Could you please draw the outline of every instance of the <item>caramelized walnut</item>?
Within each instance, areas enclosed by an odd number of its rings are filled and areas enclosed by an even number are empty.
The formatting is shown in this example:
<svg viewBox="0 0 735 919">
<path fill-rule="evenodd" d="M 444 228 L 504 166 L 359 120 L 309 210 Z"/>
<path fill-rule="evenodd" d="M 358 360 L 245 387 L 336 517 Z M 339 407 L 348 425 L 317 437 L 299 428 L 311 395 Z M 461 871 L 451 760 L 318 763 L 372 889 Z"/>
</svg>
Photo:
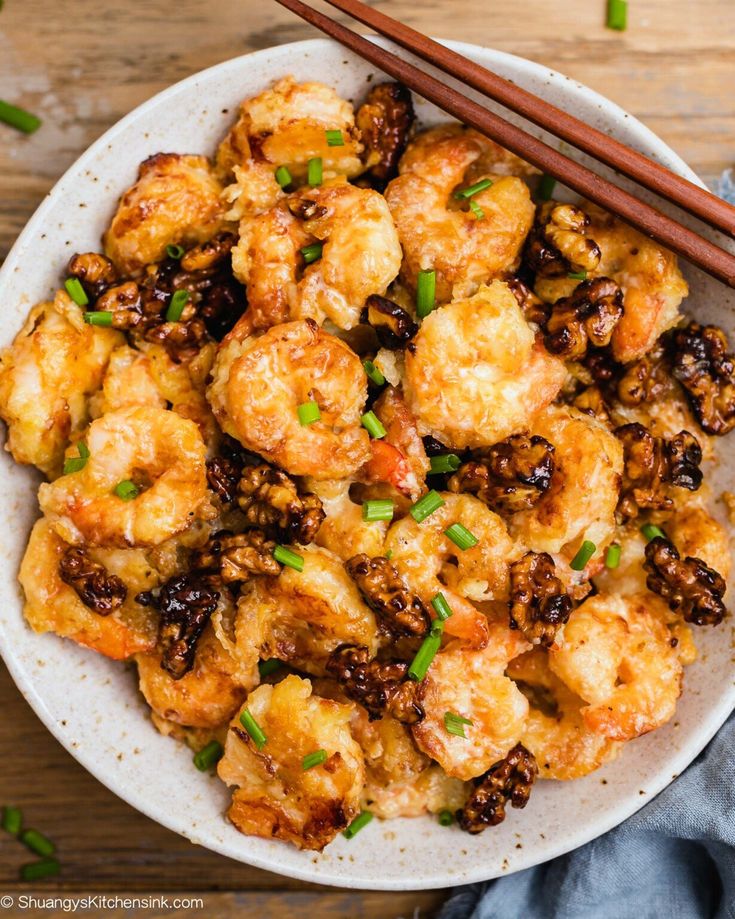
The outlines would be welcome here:
<svg viewBox="0 0 735 919">
<path fill-rule="evenodd" d="M 508 800 L 514 808 L 524 808 L 528 802 L 533 784 L 538 774 L 538 768 L 535 758 L 520 742 L 508 754 L 504 759 L 494 765 L 482 776 L 474 780 L 476 786 L 470 795 L 465 805 L 456 815 L 460 828 L 472 834 L 480 833 L 489 826 L 496 826 L 505 820 L 505 808 Z"/>
<path fill-rule="evenodd" d="M 623 293 L 617 284 L 609 278 L 597 278 L 580 283 L 570 296 L 559 300 L 553 306 L 545 330 L 544 343 L 549 351 L 568 360 L 582 360 L 590 346 L 600 348 L 609 344 L 614 330 L 623 314 Z"/>
<path fill-rule="evenodd" d="M 475 495 L 495 510 L 511 513 L 532 507 L 549 488 L 554 470 L 554 447 L 541 436 L 523 433 L 514 435 L 478 453 L 475 458 L 463 464 L 448 483 L 448 489 L 456 493 L 467 492 Z"/>
<path fill-rule="evenodd" d="M 218 234 L 210 240 L 193 247 L 185 252 L 180 261 L 180 268 L 189 273 L 207 271 L 219 265 L 229 257 L 237 238 L 233 233 L 225 231 Z"/>
<path fill-rule="evenodd" d="M 527 240 L 524 252 L 525 262 L 536 275 L 543 277 L 553 277 L 564 276 L 571 272 L 592 271 L 599 265 L 601 254 L 599 247 L 586 233 L 590 222 L 589 217 L 580 209 L 570 204 L 561 204 L 551 201 L 545 203 L 539 208 L 536 223 Z"/>
<path fill-rule="evenodd" d="M 660 401 L 675 385 L 666 366 L 664 350 L 662 344 L 657 344 L 654 349 L 642 358 L 623 368 L 617 367 L 611 362 L 608 378 L 616 382 L 615 394 L 623 405 L 636 406 L 651 401 Z"/>
<path fill-rule="evenodd" d="M 192 560 L 192 569 L 217 575 L 226 584 L 245 582 L 253 576 L 262 574 L 277 576 L 281 570 L 281 566 L 273 557 L 273 551 L 276 547 L 275 541 L 268 539 L 262 531 L 253 529 L 240 534 L 235 534 L 225 530 L 216 533 L 203 548 L 194 553 Z"/>
<path fill-rule="evenodd" d="M 596 385 L 591 385 L 586 387 L 582 390 L 573 398 L 572 403 L 578 410 L 604 421 L 609 422 L 610 418 L 609 410 L 603 393 L 600 387 Z"/>
<path fill-rule="evenodd" d="M 348 697 L 360 704 L 367 710 L 370 720 L 374 720 L 387 714 L 406 724 L 415 724 L 424 717 L 424 710 L 417 701 L 417 689 L 420 684 L 408 679 L 408 663 L 400 661 L 381 662 L 370 658 L 370 651 L 363 646 L 343 645 L 332 651 L 326 666 L 327 673 L 337 680 Z"/>
<path fill-rule="evenodd" d="M 681 612 L 686 621 L 698 625 L 718 625 L 727 613 L 722 599 L 727 585 L 720 574 L 706 565 L 700 558 L 688 557 L 681 561 L 679 552 L 667 538 L 656 537 L 646 545 L 644 569 L 648 572 L 646 583 L 649 589 L 663 597 L 674 612 Z"/>
<path fill-rule="evenodd" d="M 410 131 L 415 118 L 411 93 L 405 85 L 394 82 L 384 82 L 371 87 L 365 102 L 356 112 L 356 121 L 365 149 L 365 160 L 368 174 L 374 181 L 375 185 L 381 189 L 397 174 L 399 161 L 407 145 Z"/>
<path fill-rule="evenodd" d="M 380 629 L 396 637 L 416 635 L 421 636 L 425 635 L 430 627 L 431 618 L 421 599 L 410 591 L 399 574 L 397 567 L 385 557 L 371 558 L 365 554 L 359 554 L 348 560 L 345 564 L 346 571 L 355 582 L 368 605 L 378 614 Z"/>
<path fill-rule="evenodd" d="M 685 328 L 676 329 L 671 336 L 670 345 L 674 376 L 684 388 L 693 410 L 703 430 L 709 434 L 723 435 L 735 428 L 735 355 L 728 352 L 728 342 L 724 332 L 717 326 L 703 326 L 691 321 Z"/>
<path fill-rule="evenodd" d="M 544 302 L 517 276 L 511 276 L 506 279 L 506 283 L 515 297 L 527 321 L 543 326 L 548 320 L 552 306 Z"/>
<path fill-rule="evenodd" d="M 99 253 L 76 254 L 70 259 L 67 270 L 69 276 L 79 278 L 87 294 L 91 300 L 95 300 L 106 288 L 116 283 L 118 277 L 116 269 L 110 259 Z"/>
<path fill-rule="evenodd" d="M 194 574 L 182 574 L 172 578 L 162 586 L 157 597 L 148 592 L 139 596 L 141 602 L 154 604 L 160 612 L 158 640 L 162 653 L 161 667 L 174 679 L 181 679 L 193 666 L 198 641 L 217 605 L 219 593 L 209 587 L 203 579 Z"/>
<path fill-rule="evenodd" d="M 287 206 L 292 215 L 302 220 L 315 220 L 327 215 L 327 209 L 324 205 L 319 205 L 316 201 L 298 196 L 292 196 L 287 199 Z"/>
<path fill-rule="evenodd" d="M 380 344 L 387 349 L 396 350 L 405 346 L 416 334 L 418 330 L 418 326 L 407 312 L 397 304 L 386 298 L 376 295 L 370 295 L 366 301 L 368 322 L 374 328 Z"/>
<path fill-rule="evenodd" d="M 62 580 L 72 587 L 85 605 L 99 615 L 107 616 L 121 607 L 127 597 L 127 586 L 117 575 L 109 574 L 105 567 L 89 558 L 81 548 L 69 547 L 61 558 L 59 564 L 59 574 Z"/>
<path fill-rule="evenodd" d="M 325 517 L 320 499 L 312 493 L 300 494 L 296 484 L 287 474 L 266 464 L 245 468 L 238 486 L 237 501 L 249 524 L 261 528 L 275 527 L 287 542 L 306 544 L 313 541 Z"/>
<path fill-rule="evenodd" d="M 568 621 L 572 608 L 572 602 L 559 578 L 555 576 L 555 563 L 549 554 L 529 551 L 519 560 L 513 563 L 510 568 L 511 587 L 510 596 L 510 626 L 514 629 L 520 629 L 527 640 L 532 643 L 550 647 L 562 625 Z"/>
</svg>

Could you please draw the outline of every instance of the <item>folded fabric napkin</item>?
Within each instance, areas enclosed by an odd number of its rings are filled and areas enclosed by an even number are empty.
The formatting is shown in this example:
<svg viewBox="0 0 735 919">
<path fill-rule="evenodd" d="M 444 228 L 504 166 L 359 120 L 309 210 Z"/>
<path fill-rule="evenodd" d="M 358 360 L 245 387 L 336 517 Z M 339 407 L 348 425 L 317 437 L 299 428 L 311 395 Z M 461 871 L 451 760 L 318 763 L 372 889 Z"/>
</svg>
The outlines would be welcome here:
<svg viewBox="0 0 735 919">
<path fill-rule="evenodd" d="M 438 919 L 632 919 L 735 919 L 735 714 L 695 762 L 661 794 L 621 826 L 581 848 L 545 864 L 493 881 L 458 889 L 445 905 Z M 735 171 L 725 171 L 715 190 L 719 195 L 735 204 Z"/>
</svg>

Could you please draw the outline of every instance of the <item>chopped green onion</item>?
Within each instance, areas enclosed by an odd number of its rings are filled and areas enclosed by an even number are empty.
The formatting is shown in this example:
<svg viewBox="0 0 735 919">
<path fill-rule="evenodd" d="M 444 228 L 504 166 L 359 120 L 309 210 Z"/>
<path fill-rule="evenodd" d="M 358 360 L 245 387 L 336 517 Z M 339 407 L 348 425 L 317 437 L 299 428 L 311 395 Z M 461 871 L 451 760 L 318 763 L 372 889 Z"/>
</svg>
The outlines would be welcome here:
<svg viewBox="0 0 735 919">
<path fill-rule="evenodd" d="M 315 243 L 304 247 L 300 250 L 307 265 L 312 263 L 322 257 L 323 243 Z"/>
<path fill-rule="evenodd" d="M 436 613 L 439 620 L 445 620 L 452 615 L 452 611 L 443 593 L 439 592 L 432 598 L 431 603 Z"/>
<path fill-rule="evenodd" d="M 213 740 L 194 755 L 193 761 L 196 768 L 200 771 L 204 772 L 210 770 L 223 756 L 224 750 L 221 744 L 217 740 Z"/>
<path fill-rule="evenodd" d="M 85 442 L 81 440 L 77 443 L 78 453 L 78 457 L 72 457 L 65 459 L 63 466 L 63 474 L 68 474 L 77 472 L 84 468 L 90 455 L 90 452 Z"/>
<path fill-rule="evenodd" d="M 138 487 L 130 480 L 123 480 L 115 486 L 114 491 L 115 495 L 125 501 L 129 501 L 135 499 L 139 493 Z"/>
<path fill-rule="evenodd" d="M 344 146 L 344 138 L 341 130 L 326 130 L 326 135 L 327 145 L 331 147 Z"/>
<path fill-rule="evenodd" d="M 391 560 L 393 556 L 393 550 L 391 549 L 387 551 L 386 552 L 384 557 L 388 560 Z"/>
<path fill-rule="evenodd" d="M 175 260 L 180 260 L 186 252 L 183 247 L 179 245 L 174 244 L 170 244 L 166 246 L 166 252 L 169 257 Z"/>
<path fill-rule="evenodd" d="M 267 741 L 267 737 L 252 715 L 247 708 L 241 712 L 239 720 L 255 744 L 258 749 L 262 749 L 265 745 Z"/>
<path fill-rule="evenodd" d="M 40 126 L 42 122 L 38 117 L 21 108 L 20 108 L 0 99 L 0 121 L 1 121 L 25 133 L 30 134 L 36 131 Z"/>
<path fill-rule="evenodd" d="M 469 199 L 493 185 L 492 179 L 483 179 L 471 186 L 459 190 L 454 193 L 455 198 L 460 199 Z"/>
<path fill-rule="evenodd" d="M 641 526 L 640 530 L 647 542 L 649 542 L 656 538 L 662 538 L 666 539 L 666 534 L 657 526 L 649 523 Z"/>
<path fill-rule="evenodd" d="M 34 829 L 28 829 L 21 833 L 19 837 L 20 841 L 29 849 L 39 856 L 46 857 L 50 856 L 54 853 L 56 848 L 53 842 L 38 831 Z"/>
<path fill-rule="evenodd" d="M 302 766 L 303 771 L 307 771 L 314 767 L 322 764 L 327 760 L 328 756 L 327 751 L 323 749 L 320 749 L 303 757 Z"/>
<path fill-rule="evenodd" d="M 432 489 L 412 506 L 409 511 L 414 520 L 418 523 L 420 523 L 437 510 L 444 505 L 444 501 L 437 491 Z"/>
<path fill-rule="evenodd" d="M 372 438 L 376 439 L 380 439 L 386 436 L 387 432 L 383 425 L 373 411 L 369 411 L 361 416 L 361 424 L 365 427 Z"/>
<path fill-rule="evenodd" d="M 394 513 L 394 501 L 391 499 L 374 499 L 364 501 L 362 505 L 362 516 L 363 520 L 368 522 L 383 521 L 388 521 L 392 520 Z"/>
<path fill-rule="evenodd" d="M 275 178 L 280 187 L 284 188 L 291 184 L 293 180 L 290 172 L 286 166 L 279 166 L 275 172 Z"/>
<path fill-rule="evenodd" d="M 299 572 L 303 571 L 304 567 L 304 557 L 285 547 L 277 544 L 272 554 L 274 559 L 281 564 L 291 568 Z"/>
<path fill-rule="evenodd" d="M 311 400 L 311 401 L 300 404 L 297 409 L 299 421 L 302 426 L 307 426 L 312 424 L 321 419 L 319 406 L 316 401 Z"/>
<path fill-rule="evenodd" d="M 586 566 L 596 551 L 596 546 L 591 540 L 584 540 L 581 546 L 570 563 L 571 570 L 580 571 L 584 570 Z"/>
<path fill-rule="evenodd" d="M 421 270 L 418 275 L 417 286 L 417 315 L 422 319 L 429 315 L 435 307 L 436 291 L 436 274 L 435 270 Z"/>
<path fill-rule="evenodd" d="M 350 824 L 343 832 L 343 834 L 347 839 L 351 839 L 373 819 L 373 814 L 369 811 L 362 811 Z"/>
<path fill-rule="evenodd" d="M 538 187 L 537 194 L 538 198 L 543 201 L 547 201 L 551 199 L 556 185 L 557 180 L 548 174 L 543 174 Z"/>
<path fill-rule="evenodd" d="M 281 665 L 281 660 L 274 658 L 263 660 L 258 661 L 258 668 L 261 679 L 273 673 L 279 669 Z"/>
<path fill-rule="evenodd" d="M 175 322 L 179 321 L 186 306 L 190 299 L 190 293 L 186 290 L 176 290 L 172 297 L 165 316 L 166 322 Z"/>
<path fill-rule="evenodd" d="M 15 807 L 5 806 L 3 810 L 1 825 L 4 831 L 17 836 L 20 832 L 22 825 L 22 813 L 20 809 Z"/>
<path fill-rule="evenodd" d="M 442 635 L 438 632 L 430 632 L 428 636 L 424 639 L 409 668 L 408 674 L 410 678 L 416 681 L 423 680 L 433 660 L 441 645 Z"/>
<path fill-rule="evenodd" d="M 450 473 L 457 470 L 461 463 L 459 456 L 450 453 L 430 457 L 430 474 Z"/>
<path fill-rule="evenodd" d="M 368 360 L 363 361 L 363 366 L 368 377 L 372 382 L 381 387 L 386 381 L 384 375 L 374 363 Z"/>
<path fill-rule="evenodd" d="M 446 536 L 463 551 L 473 547 L 478 544 L 479 539 L 460 523 L 454 523 L 444 531 Z"/>
<path fill-rule="evenodd" d="M 84 323 L 85 322 L 92 325 L 101 326 L 112 326 L 113 314 L 111 311 L 88 311 L 83 316 Z"/>
<path fill-rule="evenodd" d="M 321 186 L 323 179 L 322 157 L 310 158 L 307 165 L 307 178 L 308 184 L 312 187 Z"/>
<path fill-rule="evenodd" d="M 447 732 L 455 736 L 466 738 L 464 726 L 473 724 L 472 720 L 450 711 L 444 713 L 444 724 Z"/>
<path fill-rule="evenodd" d="M 79 279 L 75 277 L 70 277 L 65 280 L 64 285 L 68 294 L 75 303 L 80 306 L 85 306 L 89 303 L 89 299 Z"/>
<path fill-rule="evenodd" d="M 587 279 L 587 270 L 582 270 L 578 272 L 569 272 L 567 276 L 570 279 L 583 281 Z"/>
<path fill-rule="evenodd" d="M 440 825 L 445 827 L 449 826 L 453 823 L 454 817 L 450 810 L 442 810 L 438 815 L 438 822 Z"/>
<path fill-rule="evenodd" d="M 435 636 L 439 636 L 443 635 L 445 623 L 443 619 L 438 618 L 433 620 L 431 625 L 430 634 Z"/>
<path fill-rule="evenodd" d="M 474 200 L 470 200 L 469 205 L 470 209 L 478 220 L 484 218 L 485 214 L 483 209 Z"/>
<path fill-rule="evenodd" d="M 614 543 L 607 547 L 605 558 L 605 566 L 609 569 L 614 569 L 619 566 L 621 555 L 621 545 Z"/>
<path fill-rule="evenodd" d="M 21 880 L 30 882 L 38 880 L 42 878 L 55 875 L 60 872 L 60 865 L 57 859 L 51 858 L 45 858 L 38 861 L 22 866 L 20 870 L 20 876 Z"/>
<path fill-rule="evenodd" d="M 626 0 L 608 0 L 606 25 L 610 29 L 620 31 L 626 30 L 627 26 L 627 9 L 628 5 Z"/>
</svg>

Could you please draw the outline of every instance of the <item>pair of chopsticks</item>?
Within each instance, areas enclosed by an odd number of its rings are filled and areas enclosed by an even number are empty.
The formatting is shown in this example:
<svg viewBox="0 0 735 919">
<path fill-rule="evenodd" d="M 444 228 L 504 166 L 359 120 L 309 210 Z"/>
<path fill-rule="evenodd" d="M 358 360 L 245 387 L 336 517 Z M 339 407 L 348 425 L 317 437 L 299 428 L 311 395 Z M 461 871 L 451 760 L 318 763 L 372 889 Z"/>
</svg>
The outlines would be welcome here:
<svg viewBox="0 0 735 919">
<path fill-rule="evenodd" d="M 474 128 L 591 201 L 608 210 L 722 282 L 735 289 L 735 256 L 530 134 L 444 84 L 436 78 L 298 0 L 276 1 L 462 122 Z M 330 4 L 438 68 L 621 173 L 717 229 L 735 238 L 735 208 L 721 199 L 531 93 L 358 0 L 326 0 Z"/>
</svg>

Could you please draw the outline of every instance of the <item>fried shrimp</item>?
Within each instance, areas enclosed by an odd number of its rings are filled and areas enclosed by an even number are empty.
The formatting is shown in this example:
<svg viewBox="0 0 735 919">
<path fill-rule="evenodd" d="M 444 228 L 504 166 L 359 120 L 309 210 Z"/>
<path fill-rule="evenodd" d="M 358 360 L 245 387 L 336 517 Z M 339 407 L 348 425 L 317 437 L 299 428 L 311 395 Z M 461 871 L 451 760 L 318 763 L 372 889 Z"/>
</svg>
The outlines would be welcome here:
<svg viewBox="0 0 735 919">
<path fill-rule="evenodd" d="M 491 141 L 476 132 L 457 125 L 445 125 L 426 132 L 410 143 L 399 164 L 399 176 L 388 185 L 385 196 L 396 224 L 405 255 L 400 277 L 414 290 L 420 270 L 434 270 L 436 274 L 436 295 L 439 303 L 473 295 L 480 285 L 516 267 L 524 240 L 533 223 L 534 209 L 527 185 L 515 175 L 505 174 L 511 169 L 523 170 L 523 163 L 511 161 L 508 154 Z M 462 199 L 465 209 L 453 195 L 458 190 L 483 180 L 492 183 L 470 198 L 478 210 L 469 210 L 469 199 Z"/>
<path fill-rule="evenodd" d="M 317 545 L 327 549 L 345 561 L 359 554 L 364 553 L 371 557 L 381 555 L 389 523 L 385 521 L 367 522 L 363 520 L 361 503 L 355 503 L 350 497 L 350 481 L 346 479 L 331 481 L 319 481 L 308 478 L 305 484 L 307 490 L 317 495 L 321 502 L 326 516 L 314 540 Z"/>
<path fill-rule="evenodd" d="M 418 696 L 425 713 L 424 719 L 411 728 L 419 749 L 438 762 L 448 775 L 467 780 L 483 774 L 489 767 L 505 756 L 521 737 L 529 709 L 527 699 L 505 674 L 508 662 L 531 647 L 518 633 L 499 623 L 491 623 L 490 640 L 482 651 L 470 649 L 458 642 L 449 644 L 436 655 Z M 462 722 L 464 736 L 459 736 L 447 730 L 445 718 L 447 714 L 459 716 L 470 723 Z"/>
<path fill-rule="evenodd" d="M 558 393 L 566 376 L 563 363 L 550 355 L 535 338 L 507 284 L 495 281 L 468 299 L 458 301 L 434 311 L 426 318 L 406 355 L 405 392 L 408 405 L 417 417 L 423 430 L 452 448 L 488 446 L 528 426 L 532 415 L 550 403 Z"/>
<path fill-rule="evenodd" d="M 681 691 L 682 666 L 668 630 L 654 610 L 660 601 L 647 595 L 628 597 L 601 594 L 586 600 L 572 615 L 564 630 L 561 647 L 549 651 L 549 667 L 569 688 L 588 704 L 580 710 L 588 729 L 614 740 L 627 741 L 660 727 L 672 717 Z"/>
<path fill-rule="evenodd" d="M 237 786 L 227 816 L 241 832 L 270 839 L 277 838 L 290 842 L 302 849 L 320 850 L 351 822 L 359 811 L 365 776 L 364 755 L 349 731 L 353 706 L 313 695 L 310 681 L 291 675 L 275 686 L 263 685 L 250 694 L 241 716 L 247 712 L 265 735 L 265 742 L 256 742 L 245 729 L 240 717 L 233 719 L 226 741 L 225 754 L 218 767 L 218 775 L 228 786 Z M 326 761 L 312 768 L 304 769 L 304 757 L 319 750 L 327 752 Z"/>
<path fill-rule="evenodd" d="M 220 352 L 213 368 L 213 379 L 208 395 L 216 416 L 225 431 L 250 449 L 294 475 L 311 475 L 315 480 L 346 478 L 368 460 L 370 453 L 368 433 L 359 423 L 367 393 L 367 379 L 359 358 L 343 341 L 322 330 L 311 319 L 273 327 L 261 336 L 227 342 Z M 297 406 L 312 400 L 319 406 L 320 418 L 312 424 L 301 425 Z"/>
<path fill-rule="evenodd" d="M 56 530 L 70 543 L 121 547 L 158 545 L 191 525 L 202 504 L 206 501 L 205 447 L 196 424 L 172 412 L 156 408 L 139 406 L 109 413 L 92 423 L 85 437 L 89 456 L 83 467 L 39 488 L 39 503 Z M 124 486 L 125 497 L 121 496 L 119 486 Z"/>
</svg>

